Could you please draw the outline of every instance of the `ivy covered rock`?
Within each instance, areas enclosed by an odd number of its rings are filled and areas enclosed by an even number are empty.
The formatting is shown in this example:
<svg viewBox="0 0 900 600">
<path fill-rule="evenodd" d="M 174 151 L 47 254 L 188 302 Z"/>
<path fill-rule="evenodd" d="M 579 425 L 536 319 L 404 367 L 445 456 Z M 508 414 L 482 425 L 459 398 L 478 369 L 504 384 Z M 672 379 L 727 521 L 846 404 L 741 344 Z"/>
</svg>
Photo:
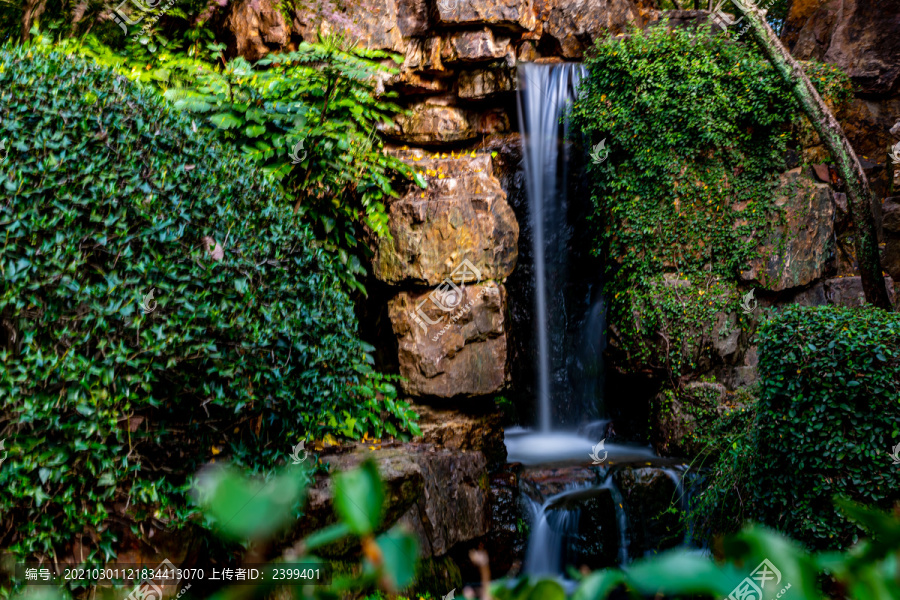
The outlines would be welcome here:
<svg viewBox="0 0 900 600">
<path fill-rule="evenodd" d="M 740 280 L 775 291 L 804 286 L 822 277 L 834 253 L 834 222 L 835 210 L 834 193 L 829 185 L 816 182 L 798 168 L 781 175 L 775 193 L 775 205 L 783 210 L 783 219 L 761 242 L 757 253 L 740 273 Z M 747 210 L 749 204 L 742 203 L 734 207 L 739 213 Z"/>
<path fill-rule="evenodd" d="M 594 251 L 605 259 L 613 369 L 652 371 L 662 378 L 689 377 L 699 372 L 714 372 L 731 381 L 740 377 L 722 371 L 749 366 L 745 352 L 754 327 L 753 306 L 741 307 L 751 288 L 764 287 L 772 291 L 804 286 L 823 276 L 832 252 L 834 203 L 832 190 L 790 170 L 789 158 L 800 143 L 795 132 L 804 127 L 789 88 L 755 46 L 684 28 L 669 29 L 659 26 L 602 41 L 585 62 L 589 72 L 571 111 L 571 120 L 595 158 L 588 163 L 593 206 Z M 812 64 L 804 66 L 824 97 L 840 99 L 848 83 L 844 74 Z"/>
<path fill-rule="evenodd" d="M 24 554 L 57 549 L 88 530 L 108 555 L 111 532 L 98 529 L 114 502 L 126 502 L 138 512 L 154 504 L 163 522 L 185 514 L 180 488 L 193 466 L 219 455 L 265 468 L 287 458 L 296 442 L 332 433 L 350 436 L 393 434 L 412 414 L 383 387 L 389 406 L 377 401 L 365 346 L 359 339 L 353 307 L 338 278 L 339 261 L 314 244 L 308 227 L 293 214 L 288 199 L 237 153 L 216 143 L 160 97 L 86 60 L 32 48 L 0 50 L 0 138 L 9 138 L 10 155 L 0 166 L 2 188 L 0 258 L 4 284 L 0 289 L 0 411 L 12 434 L 5 436 L 9 457 L 0 471 L 0 511 L 12 516 L 18 530 L 5 533 L 0 546 Z"/>
<path fill-rule="evenodd" d="M 723 385 L 712 382 L 693 382 L 678 390 L 666 389 L 660 392 L 654 401 L 653 412 L 654 423 L 652 429 L 655 449 L 663 455 L 690 458 L 697 456 L 706 449 L 704 435 L 723 408 L 727 390 Z"/>
</svg>

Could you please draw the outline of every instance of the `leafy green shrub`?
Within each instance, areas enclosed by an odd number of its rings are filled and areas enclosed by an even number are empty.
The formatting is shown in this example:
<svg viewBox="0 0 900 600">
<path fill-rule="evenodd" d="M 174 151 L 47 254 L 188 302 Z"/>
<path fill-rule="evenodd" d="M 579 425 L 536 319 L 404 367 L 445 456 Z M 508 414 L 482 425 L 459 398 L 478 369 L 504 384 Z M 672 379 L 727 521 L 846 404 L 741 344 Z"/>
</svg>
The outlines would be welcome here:
<svg viewBox="0 0 900 600">
<path fill-rule="evenodd" d="M 62 40 L 59 45 L 115 68 L 122 75 L 158 89 L 179 108 L 191 113 L 198 127 L 212 129 L 223 143 L 239 148 L 245 157 L 275 179 L 291 206 L 313 227 L 313 234 L 327 250 L 338 253 L 345 268 L 338 273 L 348 288 L 366 292 L 362 282 L 373 236 L 390 236 L 385 201 L 396 194 L 393 187 L 399 178 L 413 179 L 424 188 L 425 181 L 400 159 L 382 152 L 383 144 L 376 129 L 389 121 L 401 110 L 392 100 L 397 92 L 376 91 L 378 84 L 397 72 L 400 56 L 356 46 L 343 34 L 320 35 L 318 43 L 302 42 L 296 51 L 271 54 L 253 64 L 241 57 L 225 60 L 225 44 L 201 43 L 212 35 L 201 23 L 184 31 L 181 41 L 169 41 L 160 33 L 129 41 L 121 49 L 90 34 L 82 40 Z M 183 26 L 188 14 L 168 12 L 167 18 L 177 18 L 176 29 Z M 195 13 L 203 11 L 203 6 L 194 6 Z"/>
<path fill-rule="evenodd" d="M 73 56 L 28 47 L 0 50 L 0 139 L 8 138 L 9 156 L 0 166 L 1 206 L 0 268 L 4 283 L 0 291 L 0 424 L 10 456 L 0 471 L 0 511 L 17 529 L 0 540 L 18 554 L 57 553 L 76 537 L 94 532 L 105 555 L 112 555 L 112 534 L 101 525 L 115 502 L 136 510 L 136 521 L 153 508 L 156 519 L 184 524 L 183 484 L 192 466 L 222 452 L 263 471 L 287 457 L 297 441 L 333 434 L 359 438 L 365 431 L 376 437 L 415 427 L 409 406 L 396 400 L 392 384 L 372 371 L 368 348 L 357 338 L 355 313 L 340 280 L 341 262 L 313 242 L 313 236 L 275 187 L 228 148 L 222 147 L 152 91 L 142 91 L 110 70 Z M 203 238 L 210 237 L 224 254 L 217 259 Z"/>
<path fill-rule="evenodd" d="M 243 149 L 244 154 L 278 179 L 297 210 L 313 224 L 316 237 L 326 242 L 326 248 L 338 252 L 347 268 L 346 284 L 366 292 L 356 277 L 366 274 L 360 259 L 369 252 L 367 246 L 359 243 L 368 231 L 377 236 L 390 236 L 385 201 L 396 194 L 392 187 L 398 173 L 414 179 L 414 171 L 397 158 L 381 152 L 382 143 L 376 132 L 377 126 L 388 123 L 400 109 L 387 99 L 397 93 L 375 94 L 377 80 L 397 72 L 377 62 L 390 60 L 390 53 L 355 48 L 340 35 L 323 36 L 318 44 L 302 43 L 297 51 L 270 55 L 253 65 L 239 57 L 224 64 L 198 62 L 190 72 L 191 80 L 165 92 L 175 105 L 196 114 L 197 118 L 215 127 L 221 138 Z M 165 63 L 156 70 L 167 70 Z"/>
<path fill-rule="evenodd" d="M 750 469 L 755 455 L 756 445 L 755 427 L 756 405 L 755 400 L 747 405 L 728 409 L 710 425 L 704 435 L 707 441 L 704 453 L 692 466 L 706 468 L 700 477 L 691 483 L 698 490 L 692 501 L 691 511 L 682 514 L 682 518 L 692 527 L 694 539 L 711 543 L 714 537 L 738 532 L 752 514 Z"/>
<path fill-rule="evenodd" d="M 757 447 L 750 477 L 753 500 L 759 519 L 813 548 L 845 547 L 855 540 L 860 531 L 835 511 L 829 500 L 835 494 L 846 495 L 857 501 L 885 508 L 900 499 L 900 468 L 892 464 L 889 452 L 900 440 L 900 316 L 875 309 L 862 310 L 831 307 L 809 308 L 791 306 L 761 326 L 759 353 L 760 395 L 757 422 Z"/>
<path fill-rule="evenodd" d="M 585 63 L 589 72 L 571 112 L 572 122 L 593 148 L 602 142 L 609 153 L 604 161 L 588 163 L 594 208 L 595 252 L 607 256 L 607 297 L 611 299 L 610 318 L 622 349 L 633 362 L 676 375 L 695 367 L 718 338 L 729 335 L 735 325 L 721 322 L 721 314 L 736 311 L 741 294 L 736 289 L 738 272 L 756 255 L 758 242 L 782 217 L 773 197 L 777 174 L 785 170 L 791 122 L 801 114 L 785 83 L 754 46 L 682 28 L 671 30 L 661 26 L 599 41 Z M 843 77 L 840 72 L 818 70 L 816 83 L 824 88 Z"/>
</svg>

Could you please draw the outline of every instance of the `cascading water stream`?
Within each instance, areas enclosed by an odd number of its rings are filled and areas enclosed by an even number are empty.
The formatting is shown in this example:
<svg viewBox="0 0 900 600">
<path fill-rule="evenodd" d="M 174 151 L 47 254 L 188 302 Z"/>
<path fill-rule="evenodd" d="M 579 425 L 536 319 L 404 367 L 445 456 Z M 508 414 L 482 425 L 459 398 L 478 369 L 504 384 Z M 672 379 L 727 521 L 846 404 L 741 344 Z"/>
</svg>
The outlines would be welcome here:
<svg viewBox="0 0 900 600">
<path fill-rule="evenodd" d="M 562 576 L 567 564 L 583 559 L 585 533 L 578 530 L 582 518 L 607 537 L 615 527 L 618 546 L 617 562 L 622 566 L 628 563 L 630 554 L 645 551 L 638 542 L 632 544 L 631 531 L 644 532 L 640 523 L 629 523 L 624 496 L 613 475 L 620 465 L 662 466 L 674 464 L 658 457 L 649 446 L 606 442 L 614 434 L 611 420 L 598 420 L 603 400 L 603 354 L 606 344 L 606 309 L 601 280 L 576 274 L 569 280 L 569 261 L 580 266 L 585 262 L 586 235 L 578 225 L 589 209 L 583 202 L 568 206 L 569 166 L 581 164 L 570 138 L 566 110 L 576 97 L 578 86 L 587 73 L 583 65 L 562 63 L 549 65 L 519 64 L 518 120 L 523 142 L 523 159 L 532 241 L 536 378 L 537 432 L 513 428 L 504 430 L 509 461 L 530 465 L 599 465 L 603 477 L 586 486 L 570 488 L 540 502 L 531 501 L 531 529 L 523 571 L 530 576 Z M 582 503 L 603 497 L 602 504 L 592 504 L 594 511 L 611 500 L 614 512 L 598 528 L 595 511 L 581 512 Z M 683 507 L 689 506 L 679 474 L 670 469 L 665 472 L 672 479 Z M 581 197 L 577 178 L 572 178 L 572 198 Z M 602 265 L 586 263 L 590 272 L 602 272 Z"/>
<path fill-rule="evenodd" d="M 577 534 L 580 511 L 562 508 L 556 509 L 549 508 L 557 497 L 552 497 L 542 505 L 533 502 L 534 514 L 525 563 L 525 573 L 530 576 L 555 576 L 562 573 L 566 541 Z"/>
<path fill-rule="evenodd" d="M 609 489 L 613 500 L 619 537 L 619 564 L 624 565 L 628 563 L 629 559 L 629 527 L 627 515 L 624 506 L 624 499 L 620 491 L 614 481 L 612 475 L 609 475 L 601 487 Z"/>
<path fill-rule="evenodd" d="M 553 330 L 559 330 L 558 324 L 552 323 L 548 298 L 553 292 L 559 292 L 566 273 L 567 238 L 564 234 L 566 227 L 566 199 L 567 177 L 566 160 L 560 161 L 560 119 L 568 105 L 575 96 L 578 84 L 587 71 L 582 64 L 565 63 L 554 65 L 523 64 L 518 67 L 520 82 L 518 98 L 520 129 L 523 133 L 524 168 L 533 236 L 533 253 L 535 277 L 535 323 L 537 343 L 537 380 L 538 424 L 541 432 L 550 432 L 552 424 L 551 395 L 551 376 L 555 358 L 557 363 L 563 358 L 552 354 Z M 553 274 L 554 286 L 550 283 L 549 274 Z M 563 124 L 563 140 L 567 127 Z M 558 312 L 562 304 L 556 306 Z"/>
</svg>

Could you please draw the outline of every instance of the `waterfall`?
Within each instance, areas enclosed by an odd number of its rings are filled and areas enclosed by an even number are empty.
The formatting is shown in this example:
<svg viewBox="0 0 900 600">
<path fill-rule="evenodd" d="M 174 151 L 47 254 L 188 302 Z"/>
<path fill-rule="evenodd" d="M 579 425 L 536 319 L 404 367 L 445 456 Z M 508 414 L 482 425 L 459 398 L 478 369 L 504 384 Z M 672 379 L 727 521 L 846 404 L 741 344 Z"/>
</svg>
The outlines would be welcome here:
<svg viewBox="0 0 900 600">
<path fill-rule="evenodd" d="M 565 301 L 561 296 L 565 287 L 567 254 L 569 237 L 566 216 L 567 162 L 565 152 L 560 153 L 560 142 L 566 138 L 568 123 L 559 124 L 569 103 L 575 98 L 577 86 L 586 72 L 582 64 L 565 63 L 549 65 L 523 64 L 519 66 L 519 123 L 523 138 L 524 167 L 533 239 L 535 282 L 535 318 L 537 377 L 537 397 L 540 431 L 550 432 L 553 421 L 551 406 L 551 375 L 565 367 Z M 550 310 L 550 296 L 554 310 L 552 316 Z"/>
<path fill-rule="evenodd" d="M 638 508 L 627 506 L 612 474 L 625 465 L 652 465 L 658 458 L 650 447 L 616 441 L 612 421 L 603 417 L 603 352 L 606 346 L 607 305 L 603 295 L 602 262 L 591 254 L 591 235 L 585 224 L 592 210 L 587 182 L 578 174 L 585 158 L 576 140 L 572 142 L 566 113 L 586 72 L 582 64 L 519 64 L 518 105 L 533 261 L 537 431 L 520 428 L 507 428 L 504 435 L 509 461 L 531 466 L 550 465 L 555 478 L 561 465 L 582 465 L 569 476 L 582 482 L 584 466 L 598 475 L 589 486 L 568 489 L 539 503 L 530 500 L 531 531 L 523 567 L 526 575 L 564 577 L 565 568 L 584 558 L 578 553 L 589 552 L 599 561 L 627 566 L 631 556 L 648 550 L 643 534 L 632 541 L 632 532 L 643 532 L 640 516 L 633 523 L 628 520 L 648 505 L 642 495 L 629 493 L 630 502 L 639 502 Z M 671 477 L 683 507 L 689 507 L 681 477 L 670 469 L 665 472 Z M 592 550 L 587 550 L 585 531 L 579 531 L 580 520 L 595 533 L 603 532 L 603 538 L 591 538 Z M 609 499 L 614 507 L 600 522 Z M 607 546 L 617 541 L 617 553 Z"/>
<path fill-rule="evenodd" d="M 528 547 L 525 564 L 525 573 L 530 576 L 559 576 L 563 571 L 563 554 L 567 548 L 566 541 L 576 534 L 580 514 L 580 510 L 547 510 L 541 509 L 533 528 Z"/>
<path fill-rule="evenodd" d="M 525 574 L 531 576 L 557 576 L 563 573 L 564 557 L 568 547 L 567 542 L 578 533 L 580 509 L 550 508 L 554 501 L 568 494 L 568 491 L 549 498 L 541 505 L 533 501 L 533 518 L 524 567 Z"/>
<path fill-rule="evenodd" d="M 619 565 L 626 565 L 629 560 L 629 550 L 630 540 L 629 535 L 628 518 L 624 506 L 624 499 L 619 489 L 614 481 L 611 473 L 606 479 L 601 487 L 609 489 L 613 500 L 619 536 Z"/>
</svg>

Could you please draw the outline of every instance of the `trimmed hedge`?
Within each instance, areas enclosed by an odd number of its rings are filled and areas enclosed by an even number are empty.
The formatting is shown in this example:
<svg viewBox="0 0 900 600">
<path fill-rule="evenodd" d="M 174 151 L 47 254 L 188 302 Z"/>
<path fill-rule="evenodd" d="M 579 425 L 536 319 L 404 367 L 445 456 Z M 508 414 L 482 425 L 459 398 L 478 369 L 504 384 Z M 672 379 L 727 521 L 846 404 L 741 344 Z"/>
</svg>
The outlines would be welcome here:
<svg viewBox="0 0 900 600">
<path fill-rule="evenodd" d="M 889 453 L 900 441 L 900 315 L 875 309 L 851 309 L 831 307 L 808 308 L 791 306 L 761 326 L 759 352 L 760 395 L 757 420 L 757 454 L 751 469 L 750 485 L 759 519 L 815 549 L 849 546 L 862 531 L 840 514 L 831 501 L 840 494 L 866 504 L 887 508 L 900 499 L 900 466 L 892 464 Z"/>
<path fill-rule="evenodd" d="M 263 470 L 285 460 L 298 440 L 330 436 L 397 435 L 415 416 L 371 368 L 366 345 L 358 339 L 353 305 L 339 283 L 340 262 L 314 244 L 309 228 L 292 213 L 289 201 L 232 149 L 220 146 L 156 94 L 88 61 L 33 47 L 0 49 L 0 139 L 8 138 L 9 157 L 0 164 L 0 271 L 0 436 L 10 454 L 0 471 L 0 512 L 15 529 L 0 531 L 0 545 L 21 554 L 59 553 L 78 536 L 87 535 L 108 557 L 113 551 L 105 520 L 115 507 L 129 506 L 137 518 L 152 513 L 158 524 L 184 524 L 191 511 L 182 495 L 193 468 L 219 454 Z M 203 237 L 212 237 L 225 252 L 219 261 L 208 253 Z M 155 309 L 144 315 L 139 304 L 153 288 Z"/>
</svg>

